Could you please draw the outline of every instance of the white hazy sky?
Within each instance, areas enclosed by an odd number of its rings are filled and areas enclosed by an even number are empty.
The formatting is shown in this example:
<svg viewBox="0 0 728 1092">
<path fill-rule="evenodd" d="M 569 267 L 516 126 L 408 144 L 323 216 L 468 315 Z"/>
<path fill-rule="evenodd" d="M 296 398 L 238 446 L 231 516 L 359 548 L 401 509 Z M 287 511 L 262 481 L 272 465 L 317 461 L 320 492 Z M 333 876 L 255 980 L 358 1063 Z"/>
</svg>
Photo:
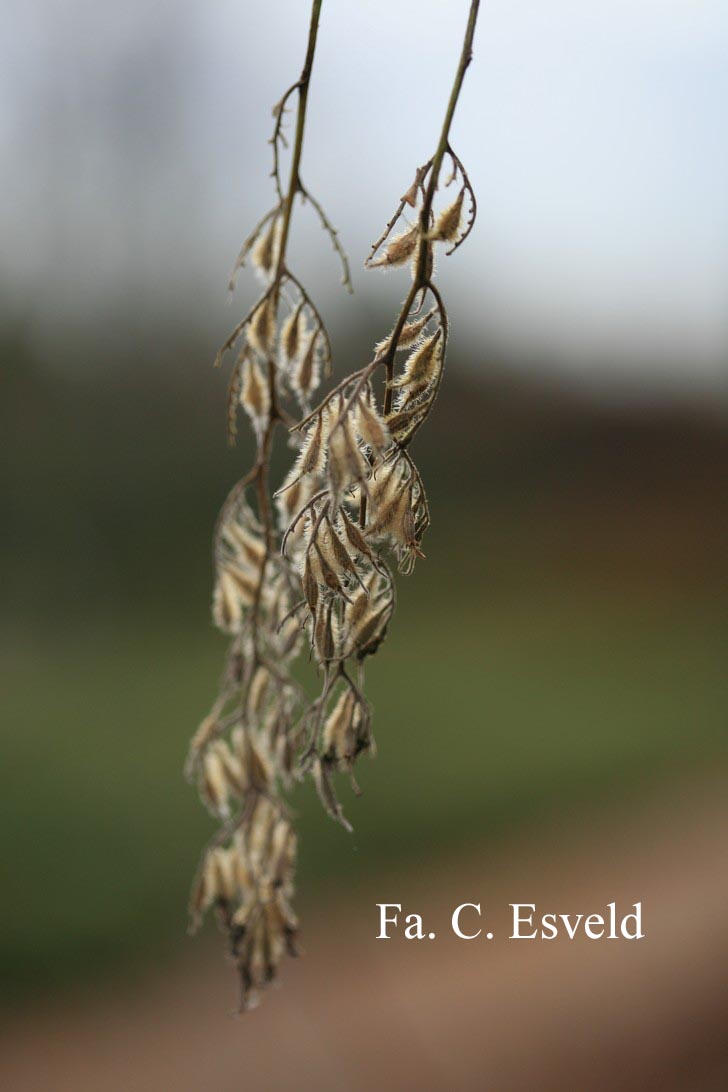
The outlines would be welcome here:
<svg viewBox="0 0 728 1092">
<path fill-rule="evenodd" d="M 604 356 L 630 355 L 630 374 L 639 384 L 714 388 L 723 380 L 728 340 L 728 145 L 728 2 L 720 0 L 483 0 L 475 47 L 452 138 L 475 183 L 481 210 L 472 241 L 442 265 L 442 285 L 457 322 L 522 349 L 545 347 L 557 369 L 605 382 Z M 103 313 L 121 300 L 139 300 L 140 307 L 187 307 L 190 297 L 219 329 L 225 274 L 250 222 L 269 205 L 269 107 L 300 69 L 308 18 L 307 0 L 198 0 L 105 0 L 4 0 L 0 52 L 0 152 L 6 199 L 0 211 L 0 288 L 12 305 L 34 310 L 42 324 Z M 328 207 L 352 255 L 360 306 L 392 298 L 394 280 L 360 270 L 369 243 L 434 145 L 459 51 L 468 0 L 324 0 L 303 170 L 306 182 Z M 321 274 L 319 297 L 331 306 L 337 278 L 325 242 L 304 227 L 297 238 L 302 261 Z M 630 377 L 617 359 L 612 375 L 621 382 Z"/>
</svg>

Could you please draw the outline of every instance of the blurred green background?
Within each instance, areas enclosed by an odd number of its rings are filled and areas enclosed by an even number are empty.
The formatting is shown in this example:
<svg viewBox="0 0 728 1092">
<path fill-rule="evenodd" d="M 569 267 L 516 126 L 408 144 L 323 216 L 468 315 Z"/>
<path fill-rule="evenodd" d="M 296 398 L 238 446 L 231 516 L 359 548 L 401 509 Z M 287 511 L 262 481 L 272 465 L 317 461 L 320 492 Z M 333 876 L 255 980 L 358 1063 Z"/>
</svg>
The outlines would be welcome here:
<svg viewBox="0 0 728 1092">
<path fill-rule="evenodd" d="M 662 407 L 608 404 L 549 383 L 515 379 L 493 355 L 463 343 L 456 333 L 443 395 L 417 456 L 432 498 L 433 522 L 423 563 L 400 586 L 400 601 L 390 638 L 368 669 L 380 757 L 362 765 L 363 799 L 341 789 L 357 833 L 349 838 L 323 815 L 308 784 L 294 799 L 302 818 L 300 887 L 308 900 L 318 885 L 379 867 L 380 856 L 425 857 L 436 847 L 480 842 L 545 815 L 647 791 L 649 784 L 725 760 L 725 602 L 721 593 L 726 523 L 721 491 L 727 469 L 721 414 L 674 402 Z M 209 534 L 218 503 L 252 452 L 225 447 L 222 424 L 224 376 L 205 370 L 214 348 L 193 331 L 170 334 L 163 359 L 127 359 L 118 345 L 100 367 L 75 367 L 72 353 L 50 365 L 35 356 L 21 326 L 5 333 L 6 389 L 1 415 L 16 456 L 2 465 L 6 530 L 1 543 L 8 595 L 2 629 L 4 662 L 2 761 L 7 774 L 0 839 L 11 890 L 21 877 L 23 897 L 4 899 L 1 941 L 4 988 L 32 993 L 41 979 L 57 988 L 88 975 L 98 976 L 184 943 L 186 897 L 199 849 L 214 828 L 180 773 L 188 739 L 213 696 L 225 644 L 209 623 Z M 364 337 L 336 345 L 341 360 L 366 352 Z"/>
</svg>

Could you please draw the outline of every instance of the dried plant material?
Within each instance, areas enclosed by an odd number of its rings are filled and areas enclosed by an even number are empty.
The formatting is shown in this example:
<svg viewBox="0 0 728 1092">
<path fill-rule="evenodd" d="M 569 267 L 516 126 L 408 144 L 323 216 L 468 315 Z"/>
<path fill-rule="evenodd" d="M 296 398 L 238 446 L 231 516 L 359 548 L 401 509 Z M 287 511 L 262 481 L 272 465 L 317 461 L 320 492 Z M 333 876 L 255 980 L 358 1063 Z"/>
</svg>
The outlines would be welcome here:
<svg viewBox="0 0 728 1092">
<path fill-rule="evenodd" d="M 279 216 L 275 216 L 265 231 L 261 233 L 251 252 L 251 259 L 254 266 L 268 279 L 272 276 L 277 260 L 278 244 L 280 240 L 281 220 Z"/>
<path fill-rule="evenodd" d="M 410 264 L 412 280 L 389 334 L 377 343 L 372 360 L 337 384 L 312 408 L 312 395 L 331 362 L 331 346 L 323 319 L 303 284 L 291 271 L 287 251 L 295 198 L 309 201 L 341 261 L 343 282 L 350 288 L 348 266 L 336 234 L 321 207 L 301 183 L 300 166 L 308 86 L 315 51 L 321 0 L 313 0 L 306 63 L 302 74 L 274 108 L 273 175 L 277 203 L 260 221 L 241 248 L 231 283 L 248 255 L 268 286 L 224 342 L 216 363 L 231 349 L 239 348 L 229 387 L 227 424 L 234 435 L 239 406 L 251 420 L 257 443 L 254 465 L 232 490 L 220 513 L 215 536 L 213 619 L 231 641 L 219 693 L 192 740 L 186 770 L 197 781 L 203 802 L 223 825 L 202 858 L 190 904 L 191 924 L 196 928 L 207 910 L 215 911 L 239 974 L 241 1009 L 248 1008 L 277 973 L 285 954 L 295 954 L 299 926 L 293 910 L 296 841 L 284 795 L 294 780 L 310 774 L 325 810 L 348 831 L 352 829 L 337 795 L 336 778 L 347 774 L 355 793 L 354 767 L 363 754 L 374 754 L 371 711 L 365 695 L 365 663 L 381 649 L 395 610 L 396 590 L 391 561 L 408 574 L 420 557 L 430 515 L 423 483 L 410 452 L 413 439 L 432 411 L 442 377 L 449 330 L 445 304 L 434 282 L 434 248 L 440 242 L 459 246 L 472 228 L 477 205 L 464 168 L 448 143 L 450 126 L 470 54 L 479 0 L 472 0 L 460 64 L 435 155 L 420 167 L 365 264 L 390 269 Z M 297 457 L 279 489 L 270 496 L 270 461 L 276 425 L 292 420 L 287 405 L 295 399 L 305 417 L 290 430 Z M 298 109 L 287 190 L 281 176 L 284 120 L 296 97 Z M 438 214 L 441 174 L 446 157 L 459 184 L 458 196 Z M 307 658 L 320 691 L 312 701 L 295 662 Z M 415 223 L 400 225 L 405 207 L 415 216 Z"/>
<path fill-rule="evenodd" d="M 397 337 L 396 346 L 397 351 L 411 347 L 419 338 L 436 313 L 437 309 L 433 308 L 419 319 L 406 323 Z M 395 328 L 389 336 L 375 346 L 375 356 L 382 356 L 389 348 L 395 333 Z"/>
<path fill-rule="evenodd" d="M 248 329 L 248 339 L 251 346 L 265 358 L 272 350 L 276 331 L 276 310 L 274 296 L 270 293 L 262 300 L 253 313 Z"/>
<path fill-rule="evenodd" d="M 442 330 L 438 329 L 433 335 L 423 341 L 412 352 L 409 356 L 400 375 L 389 382 L 389 388 L 399 388 L 412 386 L 424 388 L 432 383 L 437 376 L 441 354 L 442 342 Z"/>
<path fill-rule="evenodd" d="M 284 323 L 281 330 L 281 345 L 284 358 L 289 363 L 293 362 L 299 355 L 304 331 L 303 302 L 300 302 L 287 318 Z"/>
<path fill-rule="evenodd" d="M 462 217 L 462 213 L 465 190 L 463 186 L 454 202 L 442 211 L 438 217 L 433 228 L 427 237 L 432 241 L 441 241 L 452 242 L 459 236 Z"/>
<path fill-rule="evenodd" d="M 413 255 L 417 246 L 420 232 L 419 224 L 415 223 L 410 228 L 391 239 L 382 255 L 369 263 L 371 267 L 387 266 L 392 267 L 399 266 L 406 263 Z"/>
<path fill-rule="evenodd" d="M 240 401 L 256 431 L 260 431 L 264 429 L 270 413 L 270 394 L 264 372 L 258 360 L 249 358 L 244 361 Z"/>
<path fill-rule="evenodd" d="M 370 404 L 366 398 L 362 397 L 356 403 L 356 431 L 363 444 L 368 448 L 374 456 L 380 456 L 384 454 L 390 445 L 391 441 L 387 427 L 376 409 Z"/>
</svg>

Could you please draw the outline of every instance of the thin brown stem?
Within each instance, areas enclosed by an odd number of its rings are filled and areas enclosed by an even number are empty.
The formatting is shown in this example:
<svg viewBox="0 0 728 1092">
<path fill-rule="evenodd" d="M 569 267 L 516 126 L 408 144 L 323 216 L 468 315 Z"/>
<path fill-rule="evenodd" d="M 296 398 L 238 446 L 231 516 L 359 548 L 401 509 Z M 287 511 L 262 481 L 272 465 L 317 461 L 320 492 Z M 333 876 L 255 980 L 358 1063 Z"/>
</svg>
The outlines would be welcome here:
<svg viewBox="0 0 728 1092">
<path fill-rule="evenodd" d="M 429 230 L 433 202 L 444 157 L 449 148 L 449 135 L 466 70 L 472 59 L 472 47 L 480 0 L 472 0 L 461 53 L 436 152 L 432 159 L 420 215 L 420 233 L 423 241 L 420 245 L 412 285 L 403 305 L 385 354 L 386 382 L 384 405 L 385 415 L 392 411 L 393 390 L 390 385 L 394 371 L 394 362 L 398 341 L 418 294 L 426 285 L 429 279 L 428 260 L 430 247 L 424 240 Z"/>
</svg>

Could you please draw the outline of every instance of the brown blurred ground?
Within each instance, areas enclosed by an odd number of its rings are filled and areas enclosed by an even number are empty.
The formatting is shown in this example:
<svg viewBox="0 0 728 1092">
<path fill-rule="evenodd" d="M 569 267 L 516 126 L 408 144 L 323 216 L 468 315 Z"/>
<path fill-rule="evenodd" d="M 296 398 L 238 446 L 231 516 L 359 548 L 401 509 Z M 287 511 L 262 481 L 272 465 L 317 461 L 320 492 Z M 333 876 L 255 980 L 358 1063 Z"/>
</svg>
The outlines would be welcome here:
<svg viewBox="0 0 728 1092">
<path fill-rule="evenodd" d="M 0 1049 L 0 1083 L 15 1092 L 37 1089 L 170 1090 L 305 1089 L 329 1090 L 414 1089 L 645 1090 L 708 1092 L 728 1087 L 725 1015 L 728 1010 L 728 936 L 725 909 L 728 893 L 725 841 L 728 804 L 717 778 L 615 814 L 573 824 L 568 810 L 555 824 L 515 843 L 395 874 L 369 878 L 346 898 L 324 899 L 306 911 L 305 958 L 286 967 L 281 989 L 270 992 L 259 1009 L 236 1020 L 227 1015 L 233 998 L 232 971 L 223 965 L 217 948 L 193 943 L 177 966 L 149 967 L 146 976 L 120 986 L 112 997 L 107 988 L 6 1018 Z M 507 942 L 508 902 L 536 901 L 544 912 L 598 911 L 614 898 L 621 904 L 643 901 L 646 939 L 639 942 Z M 401 901 L 440 933 L 436 942 L 375 941 L 376 901 Z M 493 910 L 494 941 L 459 941 L 447 934 L 448 917 L 456 903 L 473 900 Z"/>
</svg>

